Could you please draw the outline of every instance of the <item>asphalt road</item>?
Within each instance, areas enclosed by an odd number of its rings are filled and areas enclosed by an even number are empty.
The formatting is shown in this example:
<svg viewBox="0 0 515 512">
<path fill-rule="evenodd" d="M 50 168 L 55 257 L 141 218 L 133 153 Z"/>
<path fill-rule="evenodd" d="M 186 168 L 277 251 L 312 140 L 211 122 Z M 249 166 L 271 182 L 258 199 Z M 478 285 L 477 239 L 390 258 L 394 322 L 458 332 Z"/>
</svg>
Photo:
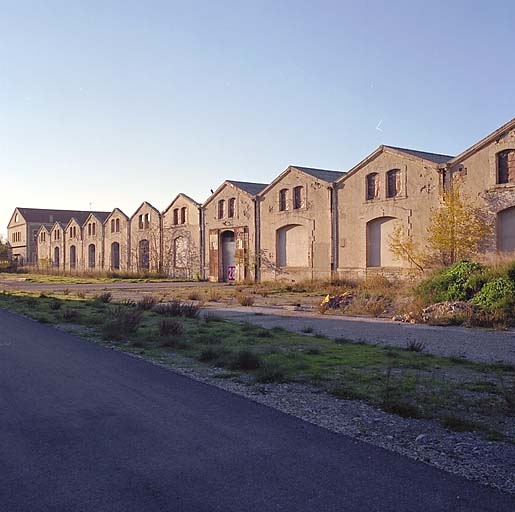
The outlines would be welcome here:
<svg viewBox="0 0 515 512">
<path fill-rule="evenodd" d="M 397 512 L 436 511 L 499 512 L 515 510 L 515 498 L 370 445 L 322 429 L 263 406 L 142 361 L 0 310 L 0 510 L 7 512 L 102 511 L 117 512 L 192 511 L 280 511 Z"/>
</svg>

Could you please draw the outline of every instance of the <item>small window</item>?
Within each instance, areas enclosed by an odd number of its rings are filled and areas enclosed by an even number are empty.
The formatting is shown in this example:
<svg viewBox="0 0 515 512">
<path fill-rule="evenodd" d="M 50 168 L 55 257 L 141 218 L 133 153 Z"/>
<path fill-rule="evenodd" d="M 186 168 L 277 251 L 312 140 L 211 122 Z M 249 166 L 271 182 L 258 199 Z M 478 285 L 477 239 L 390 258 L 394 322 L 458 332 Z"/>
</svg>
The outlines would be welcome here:
<svg viewBox="0 0 515 512">
<path fill-rule="evenodd" d="M 91 223 L 88 223 L 88 236 L 91 236 L 92 232 Z"/>
<path fill-rule="evenodd" d="M 218 219 L 223 219 L 225 215 L 225 199 L 224 201 L 223 199 L 218 201 Z"/>
<path fill-rule="evenodd" d="M 147 229 L 149 228 L 150 220 L 150 214 L 148 213 L 147 212 L 144 216 L 144 225 L 145 229 Z"/>
<path fill-rule="evenodd" d="M 17 212 L 15 215 L 14 221 L 17 223 L 19 220 L 19 216 Z"/>
<path fill-rule="evenodd" d="M 115 231 L 115 220 L 113 219 L 111 219 L 111 233 L 114 233 Z"/>
<path fill-rule="evenodd" d="M 398 196 L 400 191 L 400 182 L 401 174 L 399 169 L 394 169 L 387 172 L 386 177 L 386 198 L 392 198 Z"/>
<path fill-rule="evenodd" d="M 173 225 L 177 225 L 179 222 L 179 209 L 177 208 L 176 207 L 173 211 Z"/>
<path fill-rule="evenodd" d="M 293 209 L 299 209 L 303 207 L 304 205 L 304 189 L 302 186 L 298 186 L 293 189 Z"/>
<path fill-rule="evenodd" d="M 187 209 L 186 207 L 182 207 L 181 210 L 181 224 L 185 224 L 186 222 Z"/>
<path fill-rule="evenodd" d="M 143 229 L 144 226 L 143 221 L 143 216 L 141 213 L 139 216 L 139 229 Z"/>
<path fill-rule="evenodd" d="M 228 217 L 230 218 L 234 218 L 235 216 L 235 211 L 236 199 L 234 198 L 230 198 L 228 204 Z"/>
<path fill-rule="evenodd" d="M 287 209 L 287 205 L 288 189 L 283 189 L 279 191 L 279 210 L 282 211 L 286 211 Z"/>
<path fill-rule="evenodd" d="M 118 234 L 120 231 L 120 220 L 118 217 L 115 221 L 115 230 Z"/>
<path fill-rule="evenodd" d="M 377 198 L 379 190 L 378 189 L 379 182 L 377 173 L 371 173 L 366 176 L 366 199 L 371 200 Z"/>
<path fill-rule="evenodd" d="M 95 236 L 96 234 L 96 222 L 92 223 L 92 235 Z"/>
<path fill-rule="evenodd" d="M 501 152 L 497 154 L 497 183 L 501 184 L 506 183 L 510 183 L 515 182 L 515 150 L 507 150 Z"/>
</svg>

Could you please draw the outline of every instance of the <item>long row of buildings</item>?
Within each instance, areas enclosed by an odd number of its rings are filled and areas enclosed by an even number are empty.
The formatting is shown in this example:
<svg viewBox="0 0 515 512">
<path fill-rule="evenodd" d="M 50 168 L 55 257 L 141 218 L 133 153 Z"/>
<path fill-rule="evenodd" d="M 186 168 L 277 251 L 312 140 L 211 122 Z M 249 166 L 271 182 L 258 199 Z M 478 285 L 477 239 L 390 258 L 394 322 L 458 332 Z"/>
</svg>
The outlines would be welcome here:
<svg viewBox="0 0 515 512">
<path fill-rule="evenodd" d="M 362 274 L 373 271 L 398 271 L 409 267 L 408 262 L 397 260 L 390 250 L 389 236 L 398 224 L 417 242 L 424 243 L 432 209 L 439 208 L 441 191 L 459 176 L 463 192 L 496 224 L 496 230 L 484 250 L 488 252 L 510 252 L 515 250 L 515 118 L 456 157 L 382 145 L 347 172 L 290 166 L 269 184 L 226 180 L 202 205 L 184 194 L 179 194 L 163 212 L 144 201 L 130 218 L 117 207 L 112 212 L 47 210 L 16 207 L 7 227 L 12 256 L 19 264 L 74 273 L 89 271 L 161 271 L 174 278 L 204 278 L 214 281 L 272 280 L 279 279 L 298 280 Z"/>
</svg>

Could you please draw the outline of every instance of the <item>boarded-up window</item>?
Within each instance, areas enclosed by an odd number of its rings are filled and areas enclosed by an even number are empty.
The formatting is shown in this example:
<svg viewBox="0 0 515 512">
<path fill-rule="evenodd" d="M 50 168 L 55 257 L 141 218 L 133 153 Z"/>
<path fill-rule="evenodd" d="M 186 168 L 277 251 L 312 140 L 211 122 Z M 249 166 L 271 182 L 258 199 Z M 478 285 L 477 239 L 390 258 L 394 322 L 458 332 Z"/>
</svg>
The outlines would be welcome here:
<svg viewBox="0 0 515 512">
<path fill-rule="evenodd" d="M 276 262 L 279 267 L 307 267 L 309 259 L 308 256 L 308 234 L 306 228 L 300 225 L 287 225 L 277 230 L 276 235 Z"/>
<path fill-rule="evenodd" d="M 293 189 L 293 209 L 298 209 L 303 207 L 304 205 L 304 187 L 300 186 L 298 186 Z"/>
<path fill-rule="evenodd" d="M 236 198 L 230 198 L 228 202 L 228 216 L 229 218 L 233 218 L 235 215 Z"/>
<path fill-rule="evenodd" d="M 371 173 L 366 176 L 366 200 L 370 200 L 374 199 L 378 197 L 379 188 L 378 187 L 379 183 L 378 174 L 376 173 Z"/>
<path fill-rule="evenodd" d="M 401 173 L 399 169 L 394 169 L 387 172 L 386 177 L 386 196 L 389 198 L 396 197 L 400 192 L 400 187 Z"/>
<path fill-rule="evenodd" d="M 497 182 L 501 184 L 515 182 L 515 150 L 507 150 L 501 152 L 497 154 Z"/>
<path fill-rule="evenodd" d="M 279 211 L 283 211 L 287 210 L 287 201 L 288 189 L 283 189 L 279 191 Z"/>
<path fill-rule="evenodd" d="M 94 268 L 96 265 L 96 247 L 94 244 L 90 244 L 88 248 L 88 264 L 89 268 Z"/>
<path fill-rule="evenodd" d="M 139 269 L 144 270 L 148 270 L 150 267 L 150 249 L 148 240 L 144 239 L 144 240 L 139 241 L 138 248 L 138 265 Z"/>
<path fill-rule="evenodd" d="M 498 213 L 497 220 L 498 250 L 504 252 L 511 252 L 515 251 L 515 207 L 511 207 Z"/>
<path fill-rule="evenodd" d="M 173 245 L 174 257 L 174 266 L 177 268 L 188 268 L 188 249 L 189 251 L 188 243 L 188 239 L 182 236 L 175 238 Z"/>
<path fill-rule="evenodd" d="M 120 244 L 117 242 L 113 242 L 111 245 L 111 268 L 117 271 L 120 267 Z"/>
<path fill-rule="evenodd" d="M 75 245 L 71 245 L 70 248 L 70 268 L 75 270 L 77 261 L 76 254 L 76 247 Z"/>
<path fill-rule="evenodd" d="M 225 199 L 224 201 L 223 199 L 218 201 L 218 219 L 223 219 L 225 215 Z"/>
</svg>

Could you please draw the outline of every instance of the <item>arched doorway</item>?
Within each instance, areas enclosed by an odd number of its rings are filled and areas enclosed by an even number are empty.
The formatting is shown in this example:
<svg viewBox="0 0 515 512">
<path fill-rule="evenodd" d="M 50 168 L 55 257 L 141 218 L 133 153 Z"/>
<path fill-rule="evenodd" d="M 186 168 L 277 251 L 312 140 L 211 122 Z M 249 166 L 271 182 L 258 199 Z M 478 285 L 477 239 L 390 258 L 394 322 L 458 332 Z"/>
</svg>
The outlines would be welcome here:
<svg viewBox="0 0 515 512">
<path fill-rule="evenodd" d="M 96 248 L 95 244 L 90 244 L 88 247 L 88 267 L 91 268 L 95 268 L 96 264 Z"/>
<path fill-rule="evenodd" d="M 120 244 L 117 242 L 113 242 L 111 245 L 111 268 L 114 270 L 119 270 L 120 268 Z"/>
<path fill-rule="evenodd" d="M 149 241 L 145 239 L 139 241 L 138 248 L 138 266 L 140 270 L 149 270 L 150 266 L 150 256 Z"/>
<path fill-rule="evenodd" d="M 276 231 L 276 264 L 280 267 L 306 267 L 310 264 L 308 255 L 309 249 L 307 231 L 303 225 L 293 224 L 282 227 Z"/>
<path fill-rule="evenodd" d="M 59 247 L 55 247 L 54 250 L 54 267 L 59 268 L 60 264 L 60 252 Z"/>
<path fill-rule="evenodd" d="M 510 207 L 498 213 L 497 218 L 497 250 L 504 252 L 508 252 L 515 251 L 515 207 Z"/>
<path fill-rule="evenodd" d="M 188 242 L 187 238 L 183 236 L 180 236 L 174 239 L 173 248 L 173 261 L 174 267 L 183 269 L 188 267 Z"/>
<path fill-rule="evenodd" d="M 221 234 L 222 264 L 222 281 L 233 281 L 236 279 L 235 272 L 235 236 L 234 231 L 225 231 Z"/>
<path fill-rule="evenodd" d="M 77 261 L 76 260 L 76 247 L 75 245 L 71 245 L 70 248 L 70 268 L 75 270 Z"/>
<path fill-rule="evenodd" d="M 389 237 L 394 231 L 397 220 L 395 217 L 385 217 L 375 218 L 367 223 L 366 231 L 367 267 L 398 267 L 402 264 L 400 260 L 396 259 L 389 247 Z"/>
</svg>

